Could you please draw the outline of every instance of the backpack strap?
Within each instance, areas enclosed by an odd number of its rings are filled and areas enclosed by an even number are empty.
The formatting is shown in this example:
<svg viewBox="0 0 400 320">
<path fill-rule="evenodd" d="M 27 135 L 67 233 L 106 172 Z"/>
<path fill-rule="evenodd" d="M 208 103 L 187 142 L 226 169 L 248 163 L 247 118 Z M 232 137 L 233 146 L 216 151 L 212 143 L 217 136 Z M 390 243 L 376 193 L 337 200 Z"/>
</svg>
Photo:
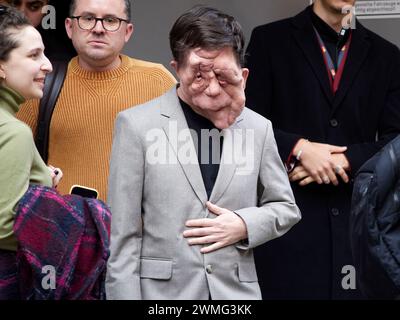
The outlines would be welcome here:
<svg viewBox="0 0 400 320">
<path fill-rule="evenodd" d="M 47 163 L 48 159 L 48 151 L 49 137 L 50 123 L 52 115 L 67 73 L 68 63 L 67 61 L 53 61 L 52 64 L 53 68 L 53 72 L 47 75 L 46 77 L 42 99 L 40 100 L 39 111 L 37 122 L 37 127 L 35 139 L 36 146 L 44 162 Z"/>
</svg>

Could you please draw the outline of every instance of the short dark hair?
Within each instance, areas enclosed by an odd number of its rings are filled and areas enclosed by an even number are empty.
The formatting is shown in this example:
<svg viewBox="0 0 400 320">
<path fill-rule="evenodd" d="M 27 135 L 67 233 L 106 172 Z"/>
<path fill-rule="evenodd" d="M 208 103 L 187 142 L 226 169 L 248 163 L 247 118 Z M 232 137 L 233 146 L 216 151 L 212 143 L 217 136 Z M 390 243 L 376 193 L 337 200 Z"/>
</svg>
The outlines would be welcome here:
<svg viewBox="0 0 400 320">
<path fill-rule="evenodd" d="M 172 28 L 169 35 L 170 45 L 173 57 L 178 63 L 184 62 L 185 54 L 190 50 L 196 48 L 200 48 L 212 50 L 219 49 L 226 47 L 231 47 L 235 55 L 238 64 L 244 66 L 244 49 L 245 41 L 243 32 L 241 26 L 234 17 L 224 13 L 214 8 L 203 6 L 195 6 L 177 19 Z"/>
<path fill-rule="evenodd" d="M 31 26 L 25 15 L 18 10 L 10 6 L 6 5 L 0 5 L 0 60 L 7 61 L 10 53 L 13 49 L 18 48 L 20 44 L 17 41 L 14 36 L 16 31 L 21 29 L 27 26 Z"/>
<path fill-rule="evenodd" d="M 131 21 L 131 1 L 129 0 L 123 0 L 125 4 L 125 12 L 128 21 Z M 77 0 L 71 0 L 69 14 L 71 16 L 73 16 L 76 8 L 76 4 Z"/>
</svg>

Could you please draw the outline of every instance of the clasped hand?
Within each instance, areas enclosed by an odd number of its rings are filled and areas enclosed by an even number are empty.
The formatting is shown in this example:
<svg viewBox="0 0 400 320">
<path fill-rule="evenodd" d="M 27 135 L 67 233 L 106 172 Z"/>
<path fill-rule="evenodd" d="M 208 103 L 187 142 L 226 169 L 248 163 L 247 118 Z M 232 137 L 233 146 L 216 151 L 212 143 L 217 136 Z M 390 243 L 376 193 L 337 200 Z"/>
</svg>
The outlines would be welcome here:
<svg viewBox="0 0 400 320">
<path fill-rule="evenodd" d="M 343 182 L 348 183 L 349 179 L 347 172 L 350 168 L 347 158 L 344 154 L 348 147 L 337 146 L 326 144 L 311 142 L 301 139 L 296 147 L 294 151 L 302 150 L 300 162 L 289 175 L 290 182 L 299 181 L 299 186 L 304 186 L 314 182 L 321 184 L 329 184 L 331 183 L 336 186 L 339 184 L 339 177 Z"/>
</svg>

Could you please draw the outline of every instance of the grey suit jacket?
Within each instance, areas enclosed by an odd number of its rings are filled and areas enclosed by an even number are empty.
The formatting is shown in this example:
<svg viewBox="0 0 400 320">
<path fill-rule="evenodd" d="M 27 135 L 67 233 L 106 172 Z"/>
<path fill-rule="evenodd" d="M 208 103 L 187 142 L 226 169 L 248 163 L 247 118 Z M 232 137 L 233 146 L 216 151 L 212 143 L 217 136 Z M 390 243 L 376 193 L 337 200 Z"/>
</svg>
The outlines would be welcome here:
<svg viewBox="0 0 400 320">
<path fill-rule="evenodd" d="M 108 199 L 112 214 L 111 239 L 111 253 L 108 263 L 106 289 L 107 299 L 208 299 L 210 295 L 214 299 L 261 299 L 253 255 L 252 248 L 282 235 L 300 220 L 300 213 L 295 203 L 286 172 L 279 157 L 270 121 L 246 108 L 231 127 L 222 131 L 224 138 L 222 157 L 218 175 L 209 200 L 207 196 L 194 147 L 193 133 L 190 133 L 176 93 L 176 87 L 162 96 L 145 104 L 121 112 L 117 117 L 111 156 Z M 200 254 L 200 246 L 190 246 L 182 234 L 186 230 L 185 223 L 188 219 L 217 217 L 208 211 L 205 205 L 207 200 L 219 206 L 233 211 L 243 219 L 247 227 L 248 240 L 205 254 Z"/>
</svg>

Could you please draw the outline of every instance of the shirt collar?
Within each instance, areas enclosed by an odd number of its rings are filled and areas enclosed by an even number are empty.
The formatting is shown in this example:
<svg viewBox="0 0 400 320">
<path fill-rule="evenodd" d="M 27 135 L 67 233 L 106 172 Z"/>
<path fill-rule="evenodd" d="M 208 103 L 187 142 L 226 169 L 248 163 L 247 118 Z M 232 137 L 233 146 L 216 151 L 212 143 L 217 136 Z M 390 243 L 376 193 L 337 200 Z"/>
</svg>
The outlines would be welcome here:
<svg viewBox="0 0 400 320">
<path fill-rule="evenodd" d="M 189 128 L 193 129 L 197 128 L 206 129 L 212 129 L 216 128 L 212 122 L 208 119 L 195 112 L 189 105 L 180 98 L 179 99 L 180 103 L 189 127 Z"/>
<path fill-rule="evenodd" d="M 346 42 L 348 38 L 350 33 L 348 29 L 343 37 L 340 37 L 338 33 L 332 28 L 313 11 L 313 6 L 309 6 L 309 11 L 311 18 L 312 23 L 320 35 L 324 42 L 328 42 L 333 43 L 339 47 L 343 46 Z"/>
</svg>

